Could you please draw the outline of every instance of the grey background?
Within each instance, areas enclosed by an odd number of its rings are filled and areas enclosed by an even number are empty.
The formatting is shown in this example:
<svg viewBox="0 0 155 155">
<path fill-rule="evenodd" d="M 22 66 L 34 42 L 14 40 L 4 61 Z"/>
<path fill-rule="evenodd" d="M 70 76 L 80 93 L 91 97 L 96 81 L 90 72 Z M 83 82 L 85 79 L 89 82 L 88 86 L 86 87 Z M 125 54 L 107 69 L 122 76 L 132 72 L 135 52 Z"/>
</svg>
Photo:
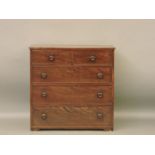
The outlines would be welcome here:
<svg viewBox="0 0 155 155">
<path fill-rule="evenodd" d="M 155 116 L 154 112 L 155 108 L 155 86 L 154 82 L 155 76 L 155 20 L 0 20 L 0 134 L 155 134 Z M 58 44 L 105 45 L 112 45 L 116 47 L 115 56 L 115 128 L 114 132 L 92 131 L 53 131 L 31 132 L 29 129 L 29 47 L 34 44 Z"/>
</svg>

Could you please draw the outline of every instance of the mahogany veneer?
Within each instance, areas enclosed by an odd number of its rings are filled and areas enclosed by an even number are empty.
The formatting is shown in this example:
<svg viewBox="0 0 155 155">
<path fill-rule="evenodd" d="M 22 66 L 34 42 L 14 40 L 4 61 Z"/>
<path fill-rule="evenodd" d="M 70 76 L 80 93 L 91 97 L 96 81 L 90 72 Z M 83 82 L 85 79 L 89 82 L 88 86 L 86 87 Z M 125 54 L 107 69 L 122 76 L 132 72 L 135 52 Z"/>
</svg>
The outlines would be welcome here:
<svg viewBox="0 0 155 155">
<path fill-rule="evenodd" d="M 113 130 L 114 97 L 114 47 L 54 47 L 30 47 L 30 57 L 31 63 L 30 67 L 31 73 L 31 80 L 30 85 L 31 89 L 30 94 L 31 98 L 31 102 L 30 106 L 31 110 L 31 130 L 50 129 L 96 129 Z"/>
</svg>

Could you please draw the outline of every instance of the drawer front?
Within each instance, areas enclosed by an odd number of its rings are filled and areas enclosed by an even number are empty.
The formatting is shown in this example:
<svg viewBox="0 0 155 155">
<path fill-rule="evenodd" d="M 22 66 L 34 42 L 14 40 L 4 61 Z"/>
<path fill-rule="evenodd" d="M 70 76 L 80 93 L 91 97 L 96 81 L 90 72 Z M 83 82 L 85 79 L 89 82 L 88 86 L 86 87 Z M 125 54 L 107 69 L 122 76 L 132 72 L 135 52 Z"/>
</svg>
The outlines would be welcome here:
<svg viewBox="0 0 155 155">
<path fill-rule="evenodd" d="M 46 128 L 56 129 L 57 128 L 77 128 L 75 129 L 82 128 L 95 128 L 95 129 L 99 128 L 103 128 L 108 126 L 112 126 L 113 115 L 112 112 L 112 108 L 111 106 L 99 107 L 67 107 L 63 106 L 65 107 L 52 107 L 48 109 L 44 109 L 44 108 L 38 110 L 34 110 L 33 108 L 32 119 L 32 125 L 33 127 Z"/>
<path fill-rule="evenodd" d="M 57 85 L 59 86 L 33 86 L 32 93 L 32 102 L 35 107 L 39 107 L 41 106 L 45 107 L 50 106 L 71 105 L 76 106 L 84 106 L 89 105 L 89 106 L 108 105 L 112 105 L 112 86 L 63 86 Z"/>
<path fill-rule="evenodd" d="M 60 82 L 73 82 L 86 83 L 93 82 L 100 83 L 111 84 L 112 80 L 112 68 L 110 67 L 97 67 L 91 66 L 93 67 L 88 66 L 86 67 L 82 66 L 84 67 L 33 67 L 32 70 L 32 82 L 53 82 L 51 83 Z"/>
<path fill-rule="evenodd" d="M 113 65 L 113 49 L 84 49 L 82 50 L 78 50 L 74 52 L 73 53 L 73 62 L 76 64 L 96 64 L 111 65 L 109 66 Z"/>
<path fill-rule="evenodd" d="M 72 55 L 70 51 L 65 49 L 61 50 L 63 49 L 42 49 L 40 50 L 32 50 L 31 53 L 31 58 L 32 64 L 42 64 L 47 65 L 45 64 L 58 65 L 64 65 L 71 64 L 72 59 Z"/>
</svg>

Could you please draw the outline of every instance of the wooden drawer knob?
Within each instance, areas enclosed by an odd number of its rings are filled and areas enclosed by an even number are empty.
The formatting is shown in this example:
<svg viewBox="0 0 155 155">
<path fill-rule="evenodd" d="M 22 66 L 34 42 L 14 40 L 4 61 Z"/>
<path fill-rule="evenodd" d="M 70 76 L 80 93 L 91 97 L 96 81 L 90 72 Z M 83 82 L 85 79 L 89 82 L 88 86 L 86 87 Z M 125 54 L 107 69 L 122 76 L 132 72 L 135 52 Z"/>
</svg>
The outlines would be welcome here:
<svg viewBox="0 0 155 155">
<path fill-rule="evenodd" d="M 46 120 L 47 118 L 47 114 L 46 113 L 42 113 L 41 116 L 41 117 L 42 120 Z"/>
<path fill-rule="evenodd" d="M 93 55 L 89 57 L 89 61 L 92 62 L 96 62 L 96 56 Z"/>
<path fill-rule="evenodd" d="M 47 73 L 43 72 L 40 74 L 40 75 L 42 79 L 47 79 Z"/>
<path fill-rule="evenodd" d="M 49 57 L 48 55 L 48 60 L 52 62 L 55 60 L 55 56 L 54 55 L 50 55 Z"/>
<path fill-rule="evenodd" d="M 97 92 L 97 98 L 103 98 L 103 92 L 101 91 L 99 92 Z"/>
<path fill-rule="evenodd" d="M 96 113 L 97 119 L 103 119 L 103 113 L 102 112 L 98 112 Z"/>
<path fill-rule="evenodd" d="M 98 72 L 97 75 L 98 80 L 99 79 L 103 79 L 104 77 L 104 76 L 103 72 Z"/>
<path fill-rule="evenodd" d="M 42 97 L 47 97 L 48 95 L 46 91 L 43 91 L 41 94 Z"/>
</svg>

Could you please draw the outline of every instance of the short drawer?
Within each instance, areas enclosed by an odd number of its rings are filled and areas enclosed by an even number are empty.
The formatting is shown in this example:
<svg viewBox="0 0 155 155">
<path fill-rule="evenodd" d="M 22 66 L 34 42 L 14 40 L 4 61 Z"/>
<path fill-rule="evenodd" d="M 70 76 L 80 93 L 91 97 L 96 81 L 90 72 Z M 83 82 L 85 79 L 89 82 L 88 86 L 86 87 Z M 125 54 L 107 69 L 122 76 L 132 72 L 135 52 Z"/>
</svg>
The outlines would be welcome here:
<svg viewBox="0 0 155 155">
<path fill-rule="evenodd" d="M 108 105 L 112 105 L 113 97 L 112 90 L 112 86 L 81 86 L 83 85 L 77 86 L 62 86 L 59 85 L 55 86 L 33 86 L 32 91 L 32 103 L 34 106 L 35 107 L 59 106 L 63 105 L 82 106 L 87 106 L 85 105 L 91 106 Z"/>
<path fill-rule="evenodd" d="M 78 50 L 74 52 L 73 53 L 73 60 L 74 64 L 98 64 L 98 65 L 100 64 L 110 66 L 114 65 L 113 64 L 113 53 L 114 49 L 112 48 L 107 48 L 103 49 L 84 49 Z"/>
<path fill-rule="evenodd" d="M 113 117 L 112 109 L 113 110 L 111 106 L 97 107 L 69 107 L 62 106 L 64 107 L 52 107 L 48 109 L 43 109 L 45 108 L 39 109 L 33 109 L 32 118 L 32 128 L 51 129 L 76 129 L 103 129 L 109 127 L 113 128 L 112 127 Z"/>
<path fill-rule="evenodd" d="M 86 83 L 98 83 L 111 84 L 112 82 L 112 68 L 110 67 L 101 67 L 87 66 L 83 66 L 81 67 L 32 67 L 32 82 L 50 82 L 54 83 L 59 82 L 66 82 L 71 83 L 69 82 Z"/>
<path fill-rule="evenodd" d="M 72 55 L 70 51 L 65 49 L 41 49 L 35 50 L 31 49 L 31 60 L 32 64 L 36 64 L 51 65 L 66 65 L 71 64 L 72 59 Z"/>
</svg>

